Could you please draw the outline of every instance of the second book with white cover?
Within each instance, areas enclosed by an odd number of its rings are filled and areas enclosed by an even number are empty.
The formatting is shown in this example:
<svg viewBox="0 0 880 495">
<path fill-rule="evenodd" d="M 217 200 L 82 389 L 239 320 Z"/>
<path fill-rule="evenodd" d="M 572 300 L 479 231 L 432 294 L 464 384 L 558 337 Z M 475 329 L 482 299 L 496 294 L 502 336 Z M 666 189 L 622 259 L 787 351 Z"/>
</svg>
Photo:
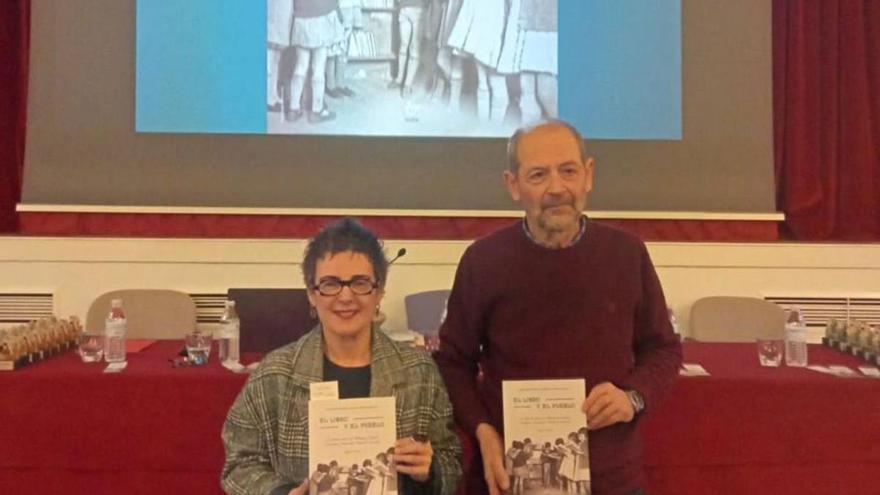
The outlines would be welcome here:
<svg viewBox="0 0 880 495">
<path fill-rule="evenodd" d="M 585 381 L 581 379 L 561 379 L 557 380 L 508 380 L 503 382 L 505 468 L 510 479 L 510 493 L 535 495 L 571 493 L 591 494 L 588 442 L 586 417 L 581 408 L 585 398 Z"/>
</svg>

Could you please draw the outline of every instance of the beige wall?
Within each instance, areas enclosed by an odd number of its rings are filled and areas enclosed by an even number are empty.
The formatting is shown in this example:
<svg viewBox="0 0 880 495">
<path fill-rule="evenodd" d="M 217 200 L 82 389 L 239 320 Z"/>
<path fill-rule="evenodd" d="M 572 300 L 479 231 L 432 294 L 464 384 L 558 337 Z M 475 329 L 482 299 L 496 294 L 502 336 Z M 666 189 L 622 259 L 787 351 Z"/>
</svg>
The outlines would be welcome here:
<svg viewBox="0 0 880 495">
<path fill-rule="evenodd" d="M 99 293 L 118 288 L 171 288 L 193 293 L 224 293 L 228 287 L 265 287 L 302 286 L 298 263 L 305 243 L 299 240 L 226 240 L 0 237 L 0 293 L 45 291 L 55 293 L 55 313 L 60 316 L 77 315 L 84 317 L 89 304 Z M 650 243 L 649 247 L 669 301 L 686 333 L 687 315 L 694 300 L 707 295 L 842 295 L 877 296 L 880 292 L 880 245 L 772 243 L 768 244 Z M 393 265 L 383 306 L 391 329 L 406 329 L 403 297 L 408 293 L 451 286 L 457 261 L 469 242 L 422 241 L 390 241 L 386 242 L 387 252 L 392 253 L 405 246 L 409 253 Z"/>
</svg>

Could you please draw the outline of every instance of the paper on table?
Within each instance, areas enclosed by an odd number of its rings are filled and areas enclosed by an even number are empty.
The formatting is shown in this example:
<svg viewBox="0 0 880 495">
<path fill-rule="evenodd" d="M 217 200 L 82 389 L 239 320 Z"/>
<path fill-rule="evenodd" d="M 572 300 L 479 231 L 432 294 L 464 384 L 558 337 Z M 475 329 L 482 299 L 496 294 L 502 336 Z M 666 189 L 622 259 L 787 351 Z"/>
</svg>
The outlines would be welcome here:
<svg viewBox="0 0 880 495">
<path fill-rule="evenodd" d="M 866 366 L 860 366 L 858 369 L 866 376 L 874 378 L 880 378 L 880 369 L 874 367 Z"/>
<path fill-rule="evenodd" d="M 237 361 L 226 361 L 220 363 L 225 368 L 235 373 L 244 373 L 249 371 L 249 369 Z"/>
<path fill-rule="evenodd" d="M 822 373 L 834 375 L 834 376 L 846 378 L 851 377 L 855 377 L 860 376 L 850 368 L 846 366 L 835 365 L 829 366 L 825 366 L 813 365 L 806 368 L 808 369 Z"/>
<path fill-rule="evenodd" d="M 850 368 L 846 366 L 838 365 L 832 365 L 828 367 L 835 375 L 845 377 L 854 377 L 859 375 L 855 371 Z"/>
<path fill-rule="evenodd" d="M 121 362 L 117 362 L 109 363 L 103 371 L 105 373 L 118 373 L 122 371 L 127 365 L 127 361 L 123 361 Z"/>
<path fill-rule="evenodd" d="M 709 372 L 699 364 L 691 363 L 684 363 L 679 373 L 682 376 L 710 376 Z"/>
</svg>

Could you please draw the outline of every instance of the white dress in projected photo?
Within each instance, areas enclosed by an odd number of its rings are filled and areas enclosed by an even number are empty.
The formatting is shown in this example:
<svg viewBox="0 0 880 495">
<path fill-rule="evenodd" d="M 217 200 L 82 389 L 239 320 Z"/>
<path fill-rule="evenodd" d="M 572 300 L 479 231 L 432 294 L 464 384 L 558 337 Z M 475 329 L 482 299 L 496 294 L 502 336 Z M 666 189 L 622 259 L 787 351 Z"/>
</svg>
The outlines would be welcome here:
<svg viewBox="0 0 880 495">
<path fill-rule="evenodd" d="M 279 85 L 278 69 L 281 64 L 281 56 L 290 45 L 290 35 L 293 11 L 293 5 L 291 0 L 267 0 L 267 106 L 269 112 L 281 112 L 282 96 Z"/>
<path fill-rule="evenodd" d="M 557 0 L 345 0 L 345 12 L 338 10 L 346 33 L 329 51 L 325 71 L 326 89 L 316 95 L 323 100 L 324 116 L 309 116 L 318 109 L 313 103 L 314 89 L 307 83 L 298 100 L 292 101 L 292 68 L 296 66 L 296 51 L 289 39 L 293 18 L 293 0 L 267 0 L 267 126 L 269 134 L 474 137 L 507 137 L 520 125 L 546 117 L 558 117 L 557 90 Z M 331 2 L 339 6 L 339 0 L 310 0 L 319 3 Z M 346 22 L 354 15 L 358 22 Z"/>
</svg>

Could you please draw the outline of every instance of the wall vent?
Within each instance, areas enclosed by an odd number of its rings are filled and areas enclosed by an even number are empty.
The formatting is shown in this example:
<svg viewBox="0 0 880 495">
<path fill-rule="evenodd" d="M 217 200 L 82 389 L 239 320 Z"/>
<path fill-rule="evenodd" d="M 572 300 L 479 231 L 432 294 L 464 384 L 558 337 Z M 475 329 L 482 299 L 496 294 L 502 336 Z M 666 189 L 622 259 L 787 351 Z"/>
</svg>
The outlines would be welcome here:
<svg viewBox="0 0 880 495">
<path fill-rule="evenodd" d="M 196 304 L 197 314 L 197 323 L 206 324 L 217 324 L 222 315 L 224 308 L 224 304 L 227 298 L 227 294 L 225 293 L 209 293 L 189 294 Z"/>
<path fill-rule="evenodd" d="M 12 324 L 28 322 L 53 315 L 53 294 L 49 293 L 0 293 L 0 323 L 8 323 Z"/>
<path fill-rule="evenodd" d="M 880 296 L 874 297 L 841 295 L 827 296 L 766 295 L 765 299 L 773 302 L 788 310 L 797 306 L 803 311 L 808 327 L 819 328 L 824 328 L 829 320 L 833 318 L 840 320 L 859 319 L 875 326 L 880 326 Z"/>
</svg>

